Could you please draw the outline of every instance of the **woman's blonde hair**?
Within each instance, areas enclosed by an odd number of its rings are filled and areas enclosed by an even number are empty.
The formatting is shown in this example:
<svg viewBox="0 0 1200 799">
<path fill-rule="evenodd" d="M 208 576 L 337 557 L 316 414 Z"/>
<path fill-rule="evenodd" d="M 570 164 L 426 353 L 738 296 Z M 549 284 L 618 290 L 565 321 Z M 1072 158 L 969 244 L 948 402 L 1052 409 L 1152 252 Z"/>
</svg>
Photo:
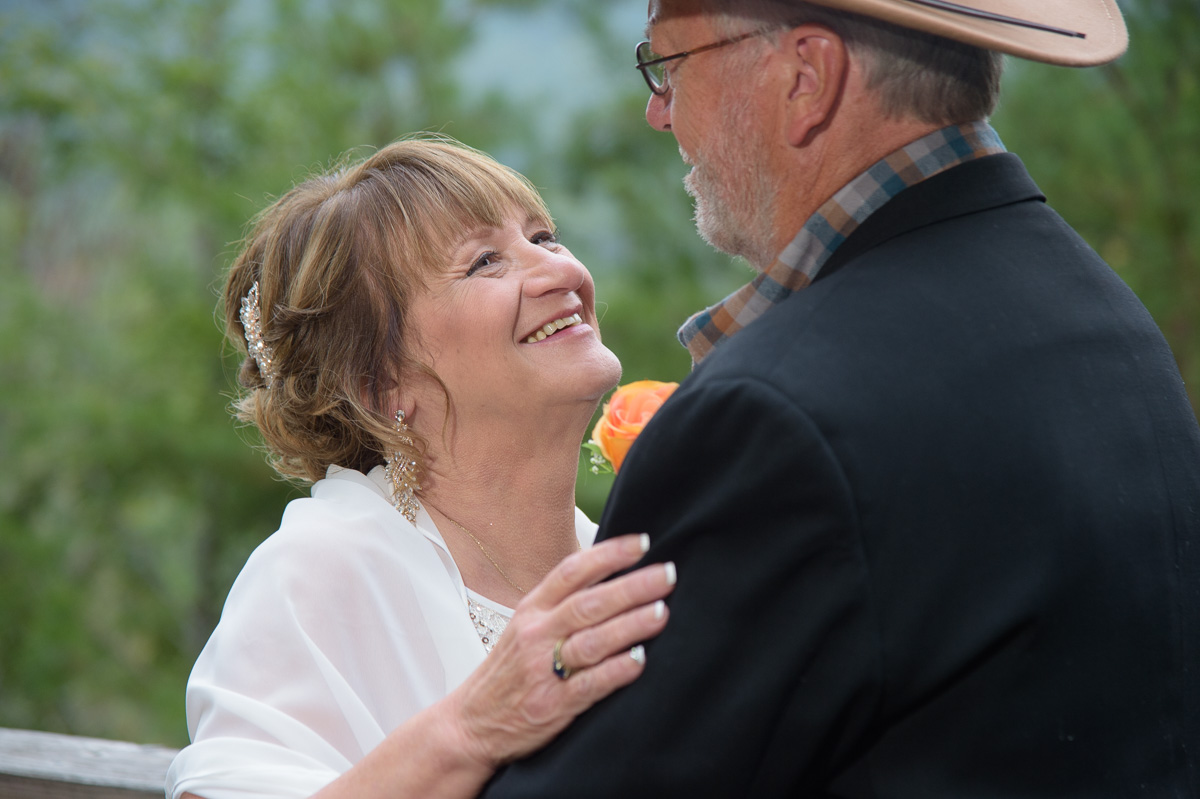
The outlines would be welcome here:
<svg viewBox="0 0 1200 799">
<path fill-rule="evenodd" d="M 255 217 L 227 277 L 223 299 L 226 335 L 244 356 L 248 350 L 240 312 L 243 300 L 258 283 L 262 339 L 271 354 L 271 376 L 261 374 L 253 357 L 244 357 L 237 375 L 242 391 L 233 404 L 236 417 L 259 428 L 273 467 L 285 477 L 317 481 L 331 464 L 367 472 L 397 449 L 418 460 L 424 444 L 418 440 L 411 449 L 399 443 L 386 394 L 415 372 L 432 373 L 411 357 L 414 332 L 408 328 L 408 307 L 429 276 L 445 268 L 450 252 L 470 229 L 500 226 L 513 214 L 551 224 L 550 216 L 539 194 L 527 179 L 481 152 L 444 137 L 423 136 L 397 141 L 367 157 L 306 179 Z"/>
</svg>

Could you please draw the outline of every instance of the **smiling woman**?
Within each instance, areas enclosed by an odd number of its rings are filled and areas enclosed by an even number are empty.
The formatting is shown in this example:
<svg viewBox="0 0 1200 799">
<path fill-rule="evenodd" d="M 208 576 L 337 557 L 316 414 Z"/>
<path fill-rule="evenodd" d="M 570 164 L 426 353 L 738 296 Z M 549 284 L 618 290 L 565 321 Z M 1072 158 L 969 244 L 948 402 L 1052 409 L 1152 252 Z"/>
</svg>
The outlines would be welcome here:
<svg viewBox="0 0 1200 799">
<path fill-rule="evenodd" d="M 638 643 L 662 631 L 675 570 L 671 564 L 649 565 L 611 581 L 601 580 L 636 564 L 649 545 L 644 536 L 628 536 L 590 548 L 596 529 L 573 504 L 578 447 L 601 396 L 618 381 L 621 366 L 600 340 L 592 278 L 556 236 L 550 215 L 529 182 L 483 154 L 446 139 L 418 138 L 394 143 L 370 157 L 300 183 L 257 217 L 228 276 L 224 302 L 228 336 L 246 355 L 239 374 L 238 417 L 257 426 L 278 472 L 313 483 L 312 497 L 289 504 L 279 529 L 254 552 L 230 592 L 220 623 L 196 663 L 186 691 L 191 745 L 183 750 L 168 773 L 168 796 L 265 797 L 411 795 L 474 796 L 500 765 L 544 746 L 582 710 L 640 675 L 645 655 Z"/>
</svg>

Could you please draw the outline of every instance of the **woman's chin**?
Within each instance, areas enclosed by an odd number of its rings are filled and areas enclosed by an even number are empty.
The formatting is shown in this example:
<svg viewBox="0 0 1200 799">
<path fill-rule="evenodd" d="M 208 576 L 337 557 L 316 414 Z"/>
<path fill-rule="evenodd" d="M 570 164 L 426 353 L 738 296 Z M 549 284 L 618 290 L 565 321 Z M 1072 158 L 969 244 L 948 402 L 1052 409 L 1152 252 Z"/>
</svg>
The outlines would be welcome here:
<svg viewBox="0 0 1200 799">
<path fill-rule="evenodd" d="M 616 355 L 606 347 L 601 345 L 597 354 L 593 378 L 596 392 L 595 396 L 597 401 L 618 385 L 622 374 L 622 366 Z"/>
</svg>

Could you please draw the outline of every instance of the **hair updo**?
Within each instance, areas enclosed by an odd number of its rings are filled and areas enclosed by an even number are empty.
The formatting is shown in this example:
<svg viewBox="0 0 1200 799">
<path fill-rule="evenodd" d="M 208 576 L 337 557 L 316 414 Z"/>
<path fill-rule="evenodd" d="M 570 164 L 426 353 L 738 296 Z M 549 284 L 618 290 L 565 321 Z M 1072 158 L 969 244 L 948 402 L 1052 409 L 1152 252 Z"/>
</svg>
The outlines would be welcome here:
<svg viewBox="0 0 1200 799">
<path fill-rule="evenodd" d="M 540 196 L 527 179 L 481 152 L 444 137 L 421 136 L 396 142 L 367 157 L 310 177 L 263 210 L 253 220 L 227 276 L 223 300 L 226 335 L 243 356 L 248 352 L 240 311 L 243 298 L 259 283 L 262 338 L 272 357 L 270 385 L 252 357 L 244 357 L 237 375 L 242 391 L 233 403 L 235 417 L 258 427 L 275 471 L 286 477 L 316 482 L 332 464 L 367 472 L 384 461 L 385 453 L 409 450 L 398 441 L 386 395 L 413 371 L 430 372 L 410 357 L 414 331 L 407 328 L 409 302 L 428 277 L 445 268 L 450 252 L 470 229 L 500 226 L 513 212 L 550 224 L 551 218 Z M 418 440 L 406 455 L 417 457 L 424 445 Z"/>
</svg>

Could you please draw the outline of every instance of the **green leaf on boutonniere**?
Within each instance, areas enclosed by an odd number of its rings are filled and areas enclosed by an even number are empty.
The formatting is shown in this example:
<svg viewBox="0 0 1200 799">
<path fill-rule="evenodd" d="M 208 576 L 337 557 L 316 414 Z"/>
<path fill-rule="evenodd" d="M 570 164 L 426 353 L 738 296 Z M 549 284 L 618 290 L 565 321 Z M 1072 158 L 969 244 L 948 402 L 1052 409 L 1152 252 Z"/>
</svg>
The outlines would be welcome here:
<svg viewBox="0 0 1200 799">
<path fill-rule="evenodd" d="M 589 440 L 582 445 L 583 448 L 591 453 L 590 460 L 591 465 L 589 470 L 594 474 L 613 474 L 614 470 L 611 463 L 605 456 L 600 446 L 593 440 Z"/>
</svg>

